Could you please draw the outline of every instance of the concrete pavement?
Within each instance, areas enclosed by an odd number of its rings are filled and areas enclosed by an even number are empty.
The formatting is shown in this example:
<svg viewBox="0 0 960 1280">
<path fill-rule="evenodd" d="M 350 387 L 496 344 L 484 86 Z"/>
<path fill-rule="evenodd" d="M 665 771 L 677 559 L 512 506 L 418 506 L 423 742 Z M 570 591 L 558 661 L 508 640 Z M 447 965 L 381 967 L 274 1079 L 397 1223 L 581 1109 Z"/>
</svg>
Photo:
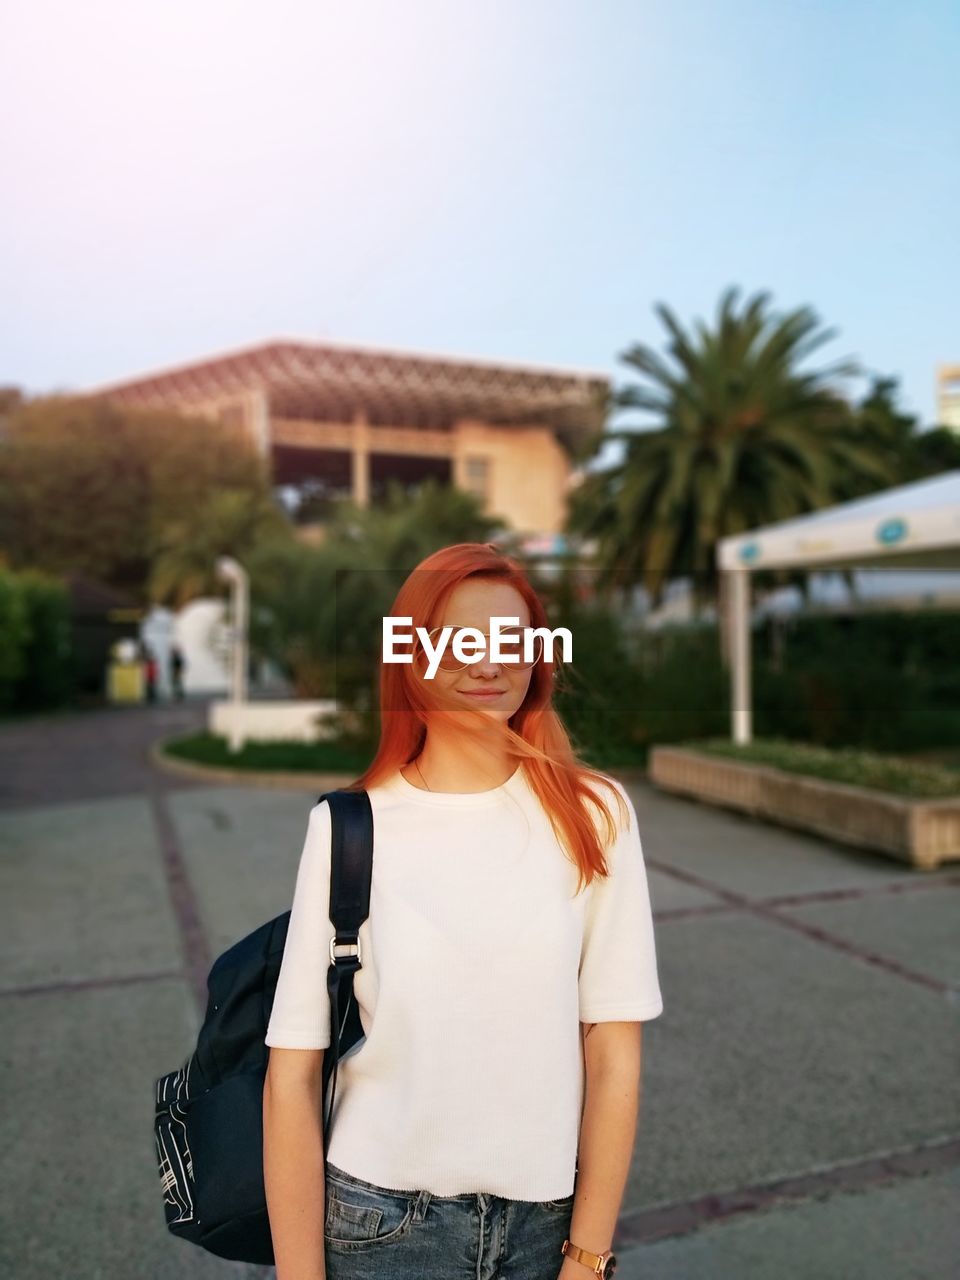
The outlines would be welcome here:
<svg viewBox="0 0 960 1280">
<path fill-rule="evenodd" d="M 640 1127 L 617 1238 L 623 1280 L 944 1280 L 957 1274 L 960 1143 L 960 947 L 960 871 L 918 873 L 897 863 L 657 792 L 632 780 L 655 910 L 664 1014 L 646 1025 Z M 0 1275 L 18 1280 L 67 1275 L 73 1280 L 128 1280 L 273 1274 L 221 1261 L 170 1237 L 163 1224 L 151 1129 L 153 1079 L 180 1064 L 195 1042 L 205 974 L 213 958 L 244 933 L 289 906 L 311 793 L 202 783 L 161 772 L 148 760 L 150 742 L 203 723 L 203 703 L 41 717 L 0 727 L 0 884 L 2 888 L 3 1196 L 0 1211 Z"/>
</svg>

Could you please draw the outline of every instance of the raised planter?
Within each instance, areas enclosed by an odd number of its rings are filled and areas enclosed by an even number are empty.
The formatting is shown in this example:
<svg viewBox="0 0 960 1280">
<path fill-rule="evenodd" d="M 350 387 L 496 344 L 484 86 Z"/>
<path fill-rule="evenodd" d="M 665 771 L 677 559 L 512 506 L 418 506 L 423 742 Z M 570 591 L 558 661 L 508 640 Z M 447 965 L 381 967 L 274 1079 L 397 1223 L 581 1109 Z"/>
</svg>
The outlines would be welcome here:
<svg viewBox="0 0 960 1280">
<path fill-rule="evenodd" d="M 208 731 L 215 735 L 230 738 L 232 730 L 237 730 L 245 741 L 295 741 L 312 744 L 335 735 L 335 729 L 321 727 L 320 717 L 335 712 L 338 704 L 335 699 L 312 700 L 289 699 L 249 701 L 237 704 L 229 700 L 211 701 L 208 710 Z"/>
<path fill-rule="evenodd" d="M 663 789 L 745 812 L 777 823 L 806 830 L 851 845 L 871 849 L 925 870 L 934 870 L 946 861 L 960 859 L 960 797 L 931 800 L 916 800 L 871 789 L 790 772 L 769 766 L 731 760 L 682 748 L 661 746 L 650 749 L 648 779 Z"/>
</svg>

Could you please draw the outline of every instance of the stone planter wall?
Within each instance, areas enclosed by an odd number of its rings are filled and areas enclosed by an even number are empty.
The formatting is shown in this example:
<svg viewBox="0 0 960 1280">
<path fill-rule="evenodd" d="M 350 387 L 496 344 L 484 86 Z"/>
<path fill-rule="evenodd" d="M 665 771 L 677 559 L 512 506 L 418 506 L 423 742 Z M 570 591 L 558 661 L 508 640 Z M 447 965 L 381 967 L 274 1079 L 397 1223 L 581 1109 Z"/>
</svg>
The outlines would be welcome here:
<svg viewBox="0 0 960 1280">
<path fill-rule="evenodd" d="M 648 770 L 650 781 L 666 790 L 677 792 L 860 847 L 869 848 L 924 869 L 934 869 L 947 860 L 960 859 L 960 797 L 937 800 L 914 800 L 857 786 L 832 782 L 771 767 L 729 760 L 686 749 L 664 746 L 651 748 Z"/>
</svg>

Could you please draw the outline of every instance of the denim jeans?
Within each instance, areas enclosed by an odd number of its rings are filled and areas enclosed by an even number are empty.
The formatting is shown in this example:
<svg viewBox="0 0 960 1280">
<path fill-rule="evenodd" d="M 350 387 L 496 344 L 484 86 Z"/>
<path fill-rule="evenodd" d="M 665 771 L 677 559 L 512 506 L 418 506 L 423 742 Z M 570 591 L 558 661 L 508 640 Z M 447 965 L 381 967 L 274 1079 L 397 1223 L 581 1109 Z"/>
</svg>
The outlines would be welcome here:
<svg viewBox="0 0 960 1280">
<path fill-rule="evenodd" d="M 483 1192 L 442 1197 L 425 1190 L 390 1190 L 356 1177 L 326 1161 L 325 1251 L 327 1280 L 477 1280 L 556 1280 L 563 1262 L 561 1247 L 569 1232 L 575 1194 L 554 1201 L 534 1202 L 509 1199 Z"/>
</svg>

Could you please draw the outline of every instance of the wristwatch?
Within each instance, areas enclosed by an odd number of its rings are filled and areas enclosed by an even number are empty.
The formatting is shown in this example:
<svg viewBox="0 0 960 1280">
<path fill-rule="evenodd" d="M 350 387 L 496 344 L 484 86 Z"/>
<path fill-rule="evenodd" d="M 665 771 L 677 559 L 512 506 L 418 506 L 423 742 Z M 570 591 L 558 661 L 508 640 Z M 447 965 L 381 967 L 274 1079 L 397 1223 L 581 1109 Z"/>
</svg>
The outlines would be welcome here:
<svg viewBox="0 0 960 1280">
<path fill-rule="evenodd" d="M 615 1254 L 609 1250 L 601 1254 L 594 1253 L 580 1248 L 572 1243 L 569 1238 L 564 1240 L 561 1251 L 563 1255 L 568 1256 L 587 1267 L 591 1272 L 605 1280 L 611 1280 L 615 1273 L 617 1262 Z"/>
</svg>

